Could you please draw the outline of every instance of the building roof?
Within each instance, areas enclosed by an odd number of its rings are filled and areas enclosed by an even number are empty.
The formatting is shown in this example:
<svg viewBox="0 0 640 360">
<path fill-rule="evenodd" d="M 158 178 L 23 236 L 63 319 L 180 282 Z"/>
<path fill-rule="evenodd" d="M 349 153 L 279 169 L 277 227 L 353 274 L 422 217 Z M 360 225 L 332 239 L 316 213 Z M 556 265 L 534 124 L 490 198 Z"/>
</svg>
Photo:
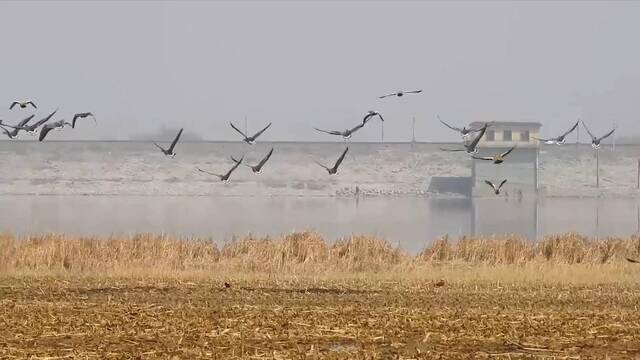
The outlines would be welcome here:
<svg viewBox="0 0 640 360">
<path fill-rule="evenodd" d="M 499 126 L 517 126 L 532 127 L 539 128 L 543 125 L 539 122 L 524 122 L 508 121 L 504 122 L 498 121 L 492 121 L 488 123 Z M 483 126 L 486 122 L 480 122 L 476 121 L 469 124 L 470 127 L 479 127 Z"/>
</svg>

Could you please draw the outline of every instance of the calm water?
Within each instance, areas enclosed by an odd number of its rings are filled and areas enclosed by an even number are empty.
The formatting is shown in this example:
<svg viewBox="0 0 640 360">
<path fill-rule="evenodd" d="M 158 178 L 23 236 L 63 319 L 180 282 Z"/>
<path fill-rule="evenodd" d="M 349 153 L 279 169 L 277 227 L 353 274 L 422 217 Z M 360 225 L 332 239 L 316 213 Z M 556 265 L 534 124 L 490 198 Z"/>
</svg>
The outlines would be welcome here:
<svg viewBox="0 0 640 360">
<path fill-rule="evenodd" d="M 200 236 L 211 237 L 220 242 L 230 239 L 234 234 L 277 235 L 298 230 L 315 230 L 332 240 L 351 233 L 377 235 L 398 244 L 413 254 L 432 241 L 445 234 L 455 238 L 469 234 L 485 235 L 509 233 L 520 234 L 535 240 L 546 234 L 566 232 L 578 232 L 593 236 L 624 236 L 636 233 L 640 230 L 640 199 L 582 199 L 564 198 L 515 201 L 502 198 L 465 199 L 389 198 L 364 198 L 357 202 L 353 199 L 320 197 L 222 197 L 188 196 L 163 197 L 153 196 L 26 196 L 8 195 L 0 197 L 0 207 L 3 211 L 0 221 L 0 231 L 21 234 L 35 234 L 51 232 L 85 235 L 127 234 L 141 232 L 168 233 L 183 236 Z"/>
</svg>

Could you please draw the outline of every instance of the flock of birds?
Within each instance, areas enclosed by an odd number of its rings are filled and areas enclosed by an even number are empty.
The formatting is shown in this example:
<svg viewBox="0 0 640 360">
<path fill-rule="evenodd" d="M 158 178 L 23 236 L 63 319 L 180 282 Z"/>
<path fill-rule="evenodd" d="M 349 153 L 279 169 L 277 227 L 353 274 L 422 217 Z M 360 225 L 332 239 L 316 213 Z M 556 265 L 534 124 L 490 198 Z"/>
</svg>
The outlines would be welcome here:
<svg viewBox="0 0 640 360">
<path fill-rule="evenodd" d="M 50 131 L 55 129 L 60 130 L 66 126 L 75 127 L 78 120 L 90 117 L 96 121 L 94 115 L 90 112 L 85 112 L 77 113 L 73 116 L 71 124 L 63 119 L 57 121 L 49 122 L 49 121 L 58 111 L 56 108 L 52 113 L 32 124 L 29 124 L 31 120 L 35 117 L 35 114 L 30 115 L 14 125 L 7 124 L 2 120 L 0 120 L 0 129 L 5 135 L 11 139 L 15 139 L 21 130 L 22 131 L 35 136 L 36 130 L 40 129 L 38 140 L 43 141 L 50 132 Z M 26 101 L 13 101 L 9 108 L 11 111 L 17 105 L 20 109 L 25 109 L 30 106 L 34 109 L 38 109 L 36 105 L 31 99 Z"/>
<path fill-rule="evenodd" d="M 47 116 L 32 124 L 28 124 L 36 115 L 30 115 L 14 125 L 9 125 L 0 120 L 0 130 L 11 139 L 16 138 L 21 131 L 34 135 L 36 130 L 40 129 L 38 140 L 42 142 L 53 129 L 62 130 L 66 125 L 74 129 L 78 120 L 90 117 L 96 122 L 95 116 L 90 112 L 75 113 L 70 123 L 62 119 L 56 121 L 48 122 L 57 113 L 57 109 Z M 505 162 L 507 156 L 515 150 L 516 145 L 505 151 L 491 156 L 477 156 L 479 150 L 478 145 L 488 129 L 493 123 L 489 122 L 485 123 L 479 128 L 458 127 L 448 124 L 437 116 L 438 120 L 446 127 L 459 133 L 462 138 L 462 147 L 455 149 L 441 149 L 442 151 L 459 152 L 465 152 L 475 159 L 489 161 L 497 165 Z M 602 141 L 610 136 L 615 132 L 615 128 L 600 137 L 594 136 L 583 121 L 578 120 L 568 130 L 556 137 L 546 138 L 533 138 L 546 144 L 564 145 L 566 141 L 567 136 L 574 131 L 581 123 L 591 138 L 592 147 L 596 150 L 600 147 Z M 231 155 L 231 159 L 234 163 L 229 170 L 222 174 L 196 168 L 200 172 L 218 177 L 223 182 L 229 181 L 232 174 L 241 164 L 250 168 L 254 173 L 259 174 L 274 152 L 274 147 L 269 152 L 255 165 L 243 164 L 245 155 L 237 159 Z M 380 112 L 371 110 L 364 115 L 362 120 L 353 127 L 343 130 L 330 130 L 313 128 L 320 132 L 341 137 L 347 142 L 357 131 L 361 129 L 371 120 L 377 117 L 384 123 L 384 118 Z M 230 121 L 231 127 L 242 136 L 242 140 L 250 145 L 254 145 L 259 137 L 272 126 L 272 122 L 251 136 L 241 130 Z M 346 147 L 331 167 L 316 161 L 316 163 L 327 171 L 329 175 L 336 175 L 350 148 Z M 176 155 L 175 148 L 183 132 L 181 128 L 169 146 L 165 148 L 155 142 L 152 143 L 165 155 L 172 158 Z M 508 180 L 505 179 L 497 183 L 485 179 L 485 182 L 497 196 Z M 15 101 L 9 106 L 10 111 L 17 106 L 23 110 L 30 106 L 37 110 L 36 104 L 32 101 Z M 392 97 L 402 97 L 408 94 L 419 94 L 423 90 L 413 90 L 411 91 L 400 91 L 377 97 L 381 99 Z M 473 139 L 469 140 L 470 135 L 478 133 Z"/>
</svg>

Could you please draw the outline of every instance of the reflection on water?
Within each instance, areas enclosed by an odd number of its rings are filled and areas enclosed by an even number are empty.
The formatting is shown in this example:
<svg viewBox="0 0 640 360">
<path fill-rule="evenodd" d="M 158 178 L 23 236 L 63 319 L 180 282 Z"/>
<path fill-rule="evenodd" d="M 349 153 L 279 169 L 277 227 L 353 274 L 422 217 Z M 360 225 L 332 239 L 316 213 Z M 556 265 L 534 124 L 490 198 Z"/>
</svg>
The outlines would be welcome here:
<svg viewBox="0 0 640 360">
<path fill-rule="evenodd" d="M 516 201 L 503 198 L 461 199 L 387 198 L 362 198 L 357 202 L 353 199 L 319 197 L 315 198 L 303 197 L 204 197 L 102 196 L 1 196 L 0 201 L 0 231 L 20 234 L 37 234 L 50 232 L 86 235 L 130 234 L 140 232 L 167 233 L 182 236 L 211 237 L 221 242 L 235 235 L 277 235 L 293 231 L 316 230 L 331 240 L 353 233 L 380 236 L 400 245 L 413 254 L 432 241 L 446 234 L 454 239 L 464 235 L 519 234 L 536 240 L 549 233 L 577 232 L 592 236 L 626 236 L 640 231 L 640 202 L 636 199 L 575 199 L 571 198 L 535 199 Z"/>
</svg>

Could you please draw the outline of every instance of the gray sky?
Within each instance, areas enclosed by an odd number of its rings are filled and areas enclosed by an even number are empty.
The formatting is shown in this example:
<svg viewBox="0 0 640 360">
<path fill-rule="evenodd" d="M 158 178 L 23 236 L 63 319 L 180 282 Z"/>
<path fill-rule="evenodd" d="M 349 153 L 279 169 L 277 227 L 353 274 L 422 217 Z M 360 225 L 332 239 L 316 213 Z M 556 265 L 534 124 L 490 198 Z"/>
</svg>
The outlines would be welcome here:
<svg viewBox="0 0 640 360">
<path fill-rule="evenodd" d="M 623 134 L 639 130 L 640 52 L 636 39 L 640 31 L 640 2 L 601 3 L 597 2 L 404 2 L 294 2 L 31 2 L 0 2 L 0 29 L 4 45 L 0 75 L 0 118 L 12 123 L 29 114 L 24 110 L 8 112 L 8 106 L 13 99 L 31 98 L 40 106 L 38 116 L 57 107 L 66 118 L 76 111 L 93 111 L 98 116 L 99 126 L 89 123 L 75 131 L 56 134 L 57 139 L 126 139 L 131 135 L 154 132 L 163 127 L 181 127 L 213 140 L 229 140 L 238 138 L 227 122 L 231 120 L 243 127 L 243 117 L 248 116 L 250 131 L 274 122 L 264 140 L 330 140 L 330 136 L 316 133 L 311 126 L 338 129 L 354 126 L 370 108 L 385 114 L 385 139 L 391 141 L 410 140 L 411 116 L 416 116 L 417 140 L 434 141 L 458 140 L 458 136 L 436 122 L 436 114 L 455 125 L 476 121 L 542 121 L 544 134 L 553 135 L 581 116 L 596 133 L 603 133 L 616 120 Z M 402 89 L 425 89 L 417 96 L 379 100 L 376 96 Z M 363 141 L 379 139 L 379 122 L 353 137 Z"/>
</svg>

